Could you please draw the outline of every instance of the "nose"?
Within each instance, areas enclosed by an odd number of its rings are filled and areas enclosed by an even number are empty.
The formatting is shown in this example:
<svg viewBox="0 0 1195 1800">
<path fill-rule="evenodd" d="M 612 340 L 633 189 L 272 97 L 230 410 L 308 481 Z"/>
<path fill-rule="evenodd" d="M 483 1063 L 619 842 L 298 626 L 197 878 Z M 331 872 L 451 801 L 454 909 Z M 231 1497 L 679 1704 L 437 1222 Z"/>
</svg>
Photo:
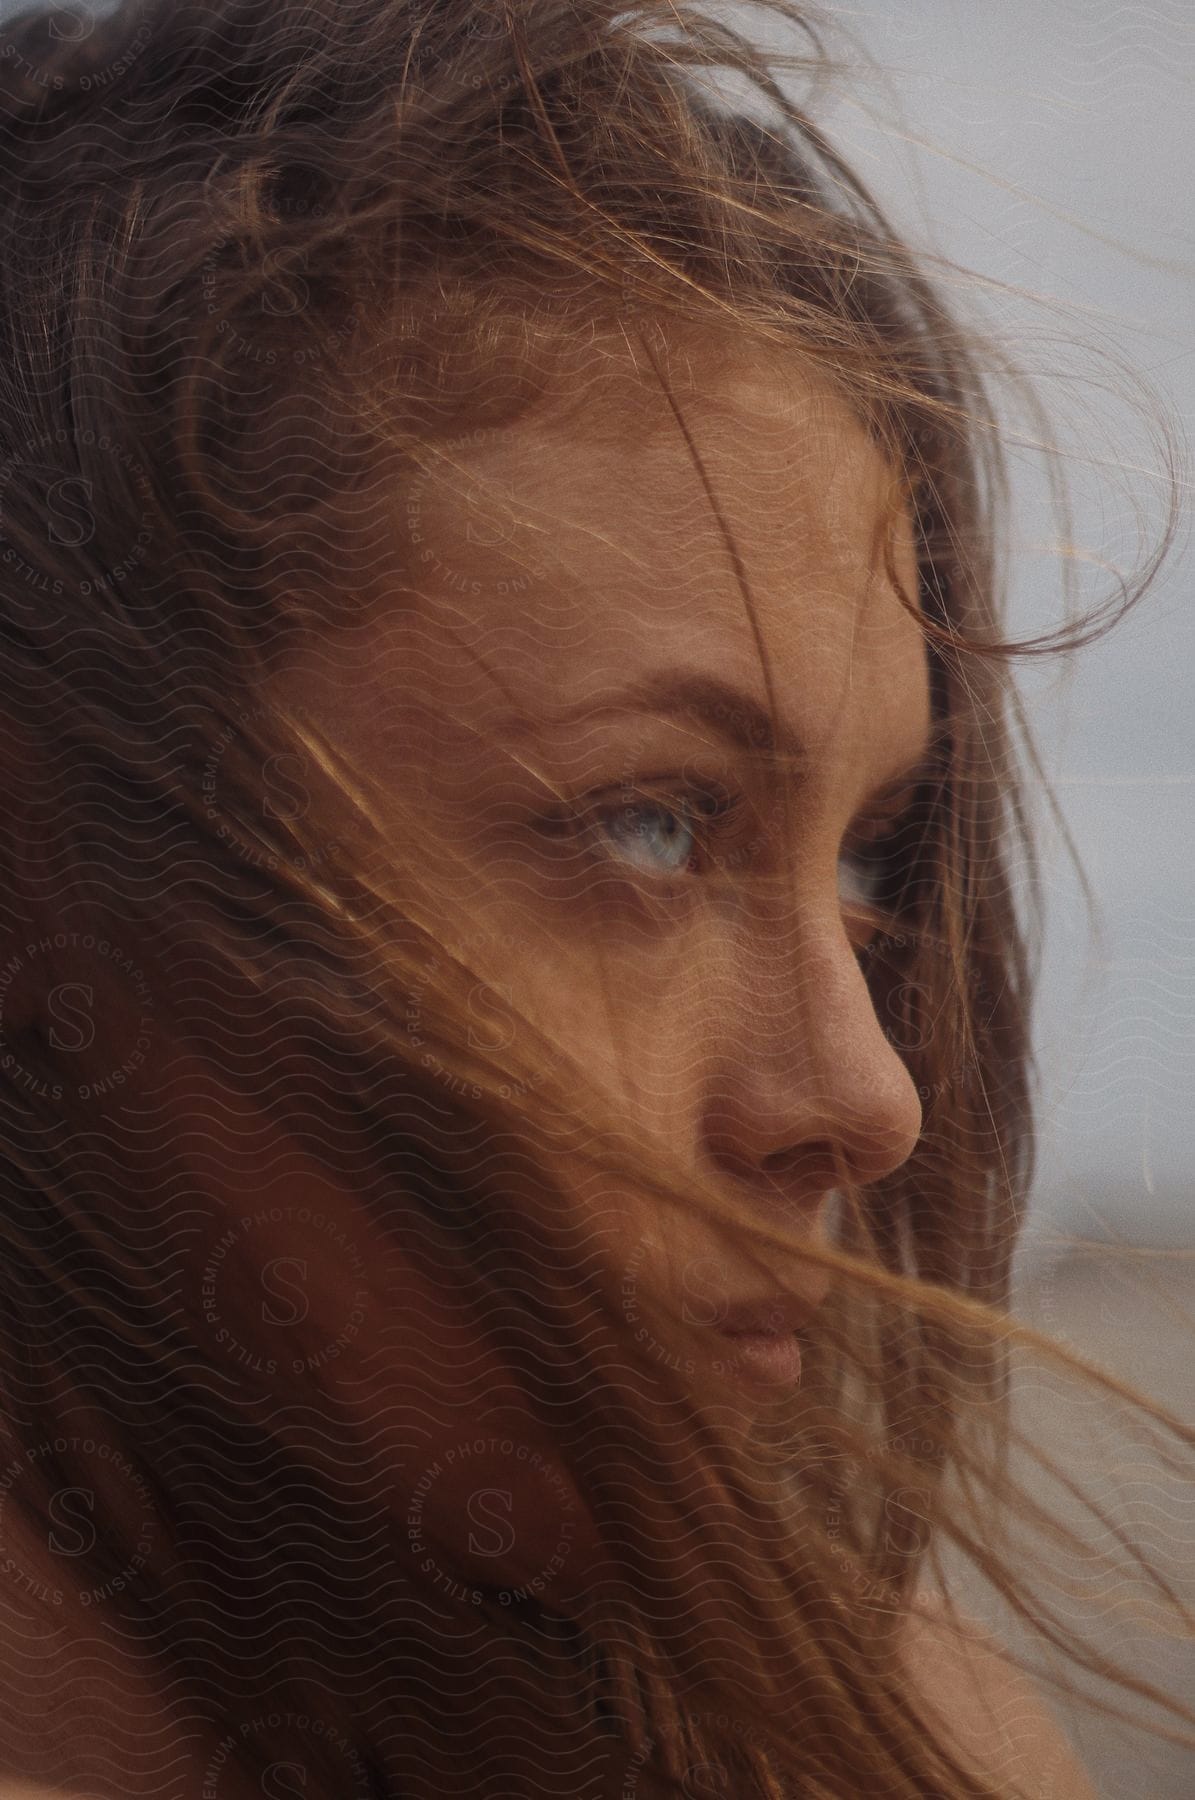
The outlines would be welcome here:
<svg viewBox="0 0 1195 1800">
<path fill-rule="evenodd" d="M 911 1156 L 922 1130 L 922 1111 L 917 1089 L 902 1058 L 884 1032 L 857 957 L 838 918 L 800 925 L 790 908 L 786 922 L 741 933 L 724 965 L 726 979 L 707 984 L 706 1042 L 710 1052 L 701 1099 L 701 1153 L 713 1171 L 811 1203 L 836 1185 L 875 1183 L 896 1170 Z"/>
</svg>

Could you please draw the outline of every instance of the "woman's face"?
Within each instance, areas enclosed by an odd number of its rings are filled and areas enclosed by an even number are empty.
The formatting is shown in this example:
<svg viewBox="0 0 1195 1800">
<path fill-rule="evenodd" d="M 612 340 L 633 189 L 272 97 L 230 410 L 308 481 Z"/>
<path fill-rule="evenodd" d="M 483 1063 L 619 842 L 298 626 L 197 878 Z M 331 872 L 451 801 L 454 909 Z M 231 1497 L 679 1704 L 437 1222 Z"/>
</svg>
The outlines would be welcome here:
<svg viewBox="0 0 1195 1800">
<path fill-rule="evenodd" d="M 928 746 L 930 703 L 925 641 L 886 578 L 877 524 L 893 475 L 865 431 L 830 390 L 794 364 L 741 358 L 679 384 L 684 427 L 654 381 L 632 381 L 630 363 L 590 357 L 575 421 L 548 407 L 503 429 L 464 433 L 447 448 L 457 468 L 418 482 L 395 503 L 395 559 L 403 585 L 357 634 L 315 644 L 287 671 L 285 692 L 393 791 L 415 796 L 433 834 L 421 867 L 436 933 L 475 969 L 474 1032 L 499 1055 L 525 1019 L 542 1029 L 635 1119 L 703 1173 L 812 1238 L 823 1229 L 833 1188 L 882 1179 L 911 1155 L 922 1123 L 916 1088 L 874 1008 L 859 956 L 878 928 L 866 839 L 884 795 L 907 788 Z M 710 1267 L 699 1243 L 671 1230 L 652 1250 L 717 1309 L 758 1294 L 759 1282 Z M 906 594 L 918 592 L 908 514 L 900 511 L 894 551 Z M 772 754 L 761 638 L 770 668 L 778 726 Z M 743 599 L 735 556 L 754 600 L 759 633 Z M 727 543 L 710 503 L 711 493 L 730 528 Z"/>
</svg>

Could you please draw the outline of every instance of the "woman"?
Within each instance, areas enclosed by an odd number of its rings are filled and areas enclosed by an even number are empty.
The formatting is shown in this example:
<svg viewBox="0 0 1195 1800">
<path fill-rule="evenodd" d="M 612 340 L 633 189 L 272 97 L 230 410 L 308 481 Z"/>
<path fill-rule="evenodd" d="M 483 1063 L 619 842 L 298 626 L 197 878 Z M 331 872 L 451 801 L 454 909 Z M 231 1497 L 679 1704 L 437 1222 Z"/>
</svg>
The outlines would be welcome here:
<svg viewBox="0 0 1195 1800">
<path fill-rule="evenodd" d="M 1033 1515 L 1008 1475 L 1008 1270 L 1031 1167 L 1023 876 L 1011 682 L 994 575 L 1000 478 L 977 361 L 923 272 L 770 69 L 822 78 L 831 66 L 804 7 L 774 6 L 805 51 L 772 61 L 695 6 L 540 0 L 517 8 L 401 0 L 186 0 L 130 7 L 82 39 L 61 14 L 10 27 L 5 121 L 4 686 L 11 720 L 3 1031 L 7 1159 L 4 1374 L 5 1751 L 11 1779 L 107 1795 L 1000 1795 L 1092 1792 L 1040 1694 L 939 1593 L 947 1542 L 1079 1661 L 1074 1615 L 1039 1603 L 1010 1532 Z M 736 67 L 782 116 L 771 130 L 718 99 L 714 69 Z"/>
</svg>

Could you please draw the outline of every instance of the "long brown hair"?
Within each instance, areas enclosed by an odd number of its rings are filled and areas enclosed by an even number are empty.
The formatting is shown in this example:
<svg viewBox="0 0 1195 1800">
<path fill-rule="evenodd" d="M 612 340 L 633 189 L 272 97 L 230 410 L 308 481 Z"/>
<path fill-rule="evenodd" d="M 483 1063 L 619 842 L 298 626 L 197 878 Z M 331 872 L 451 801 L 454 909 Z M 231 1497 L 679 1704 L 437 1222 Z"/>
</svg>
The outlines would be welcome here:
<svg viewBox="0 0 1195 1800">
<path fill-rule="evenodd" d="M 77 1636 L 104 1606 L 195 1733 L 194 1789 L 225 1795 L 298 1763 L 309 1794 L 680 1794 L 713 1768 L 740 1794 L 996 1796 L 925 1721 L 893 1648 L 947 1541 L 1048 1641 L 1100 1672 L 1066 1601 L 1047 1607 L 1025 1574 L 1032 1533 L 1054 1551 L 1062 1532 L 1008 1471 L 1010 1346 L 1028 1341 L 1072 1375 L 1082 1367 L 1003 1314 L 1033 1160 L 1029 1016 L 1037 925 L 1011 658 L 1080 645 L 1147 590 L 1169 531 L 1128 592 L 1094 617 L 1018 645 L 1002 636 L 1000 568 L 1008 485 L 981 350 L 816 123 L 817 89 L 835 65 L 812 7 L 764 0 L 795 46 L 772 56 L 688 0 L 179 0 L 128 5 L 88 34 L 65 9 L 5 27 L 0 500 L 3 688 L 14 766 L 3 830 L 4 1327 L 0 1340 L 9 1517 L 45 1539 L 66 1495 L 86 1493 L 89 1530 L 67 1593 L 28 1598 Z M 418 559 L 379 558 L 387 512 L 430 471 L 450 480 L 459 436 L 510 425 L 603 330 L 632 346 L 645 379 L 669 383 L 668 348 L 685 335 L 808 360 L 851 403 L 897 471 L 892 503 L 912 510 L 936 729 L 934 762 L 887 879 L 910 924 L 870 953 L 872 996 L 917 1081 L 926 1123 L 916 1152 L 890 1180 L 845 1192 L 836 1248 L 807 1249 L 664 1162 L 522 1018 L 479 1034 L 468 948 L 445 937 L 418 847 L 428 825 L 419 793 L 380 794 L 271 684 L 308 632 L 350 632 L 386 590 L 419 585 Z M 660 1215 L 686 1207 L 775 1272 L 811 1255 L 834 1266 L 839 1292 L 807 1332 L 805 1382 L 749 1444 L 726 1425 L 732 1383 L 691 1374 L 699 1333 L 641 1261 L 604 1257 L 559 1194 L 623 1187 Z M 418 1404 L 387 1360 L 386 1274 L 397 1254 L 460 1300 L 481 1374 L 456 1468 L 422 1455 Z M 356 1298 L 330 1339 L 314 1313 L 292 1357 L 248 1275 L 253 1214 L 319 1191 L 351 1194 L 360 1239 L 328 1236 Z M 543 1528 L 480 1564 L 464 1528 L 470 1455 L 534 1467 Z M 388 1465 L 336 1380 L 351 1358 L 379 1419 L 410 1409 L 409 1456 Z M 731 69 L 773 120 L 728 105 L 713 74 Z M 262 1120 L 283 1157 L 236 1161 Z M 515 1381 L 522 1422 L 507 1436 L 496 1394 Z M 1141 1400 L 1142 1428 L 1191 1436 Z M 599 428 L 582 382 L 578 430 Z"/>
</svg>

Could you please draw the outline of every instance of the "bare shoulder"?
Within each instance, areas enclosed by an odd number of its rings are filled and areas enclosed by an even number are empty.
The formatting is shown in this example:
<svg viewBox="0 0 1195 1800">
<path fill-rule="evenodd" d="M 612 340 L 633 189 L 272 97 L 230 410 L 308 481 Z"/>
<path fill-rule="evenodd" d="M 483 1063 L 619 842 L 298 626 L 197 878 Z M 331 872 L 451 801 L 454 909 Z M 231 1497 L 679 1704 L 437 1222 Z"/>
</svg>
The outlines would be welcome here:
<svg viewBox="0 0 1195 1800">
<path fill-rule="evenodd" d="M 905 1638 L 905 1656 L 919 1694 L 953 1738 L 960 1754 L 990 1781 L 1027 1800 L 1099 1800 L 1071 1744 L 1034 1684 L 1011 1662 L 994 1639 L 975 1622 L 961 1616 L 957 1625 L 936 1601 L 920 1601 Z"/>
</svg>

